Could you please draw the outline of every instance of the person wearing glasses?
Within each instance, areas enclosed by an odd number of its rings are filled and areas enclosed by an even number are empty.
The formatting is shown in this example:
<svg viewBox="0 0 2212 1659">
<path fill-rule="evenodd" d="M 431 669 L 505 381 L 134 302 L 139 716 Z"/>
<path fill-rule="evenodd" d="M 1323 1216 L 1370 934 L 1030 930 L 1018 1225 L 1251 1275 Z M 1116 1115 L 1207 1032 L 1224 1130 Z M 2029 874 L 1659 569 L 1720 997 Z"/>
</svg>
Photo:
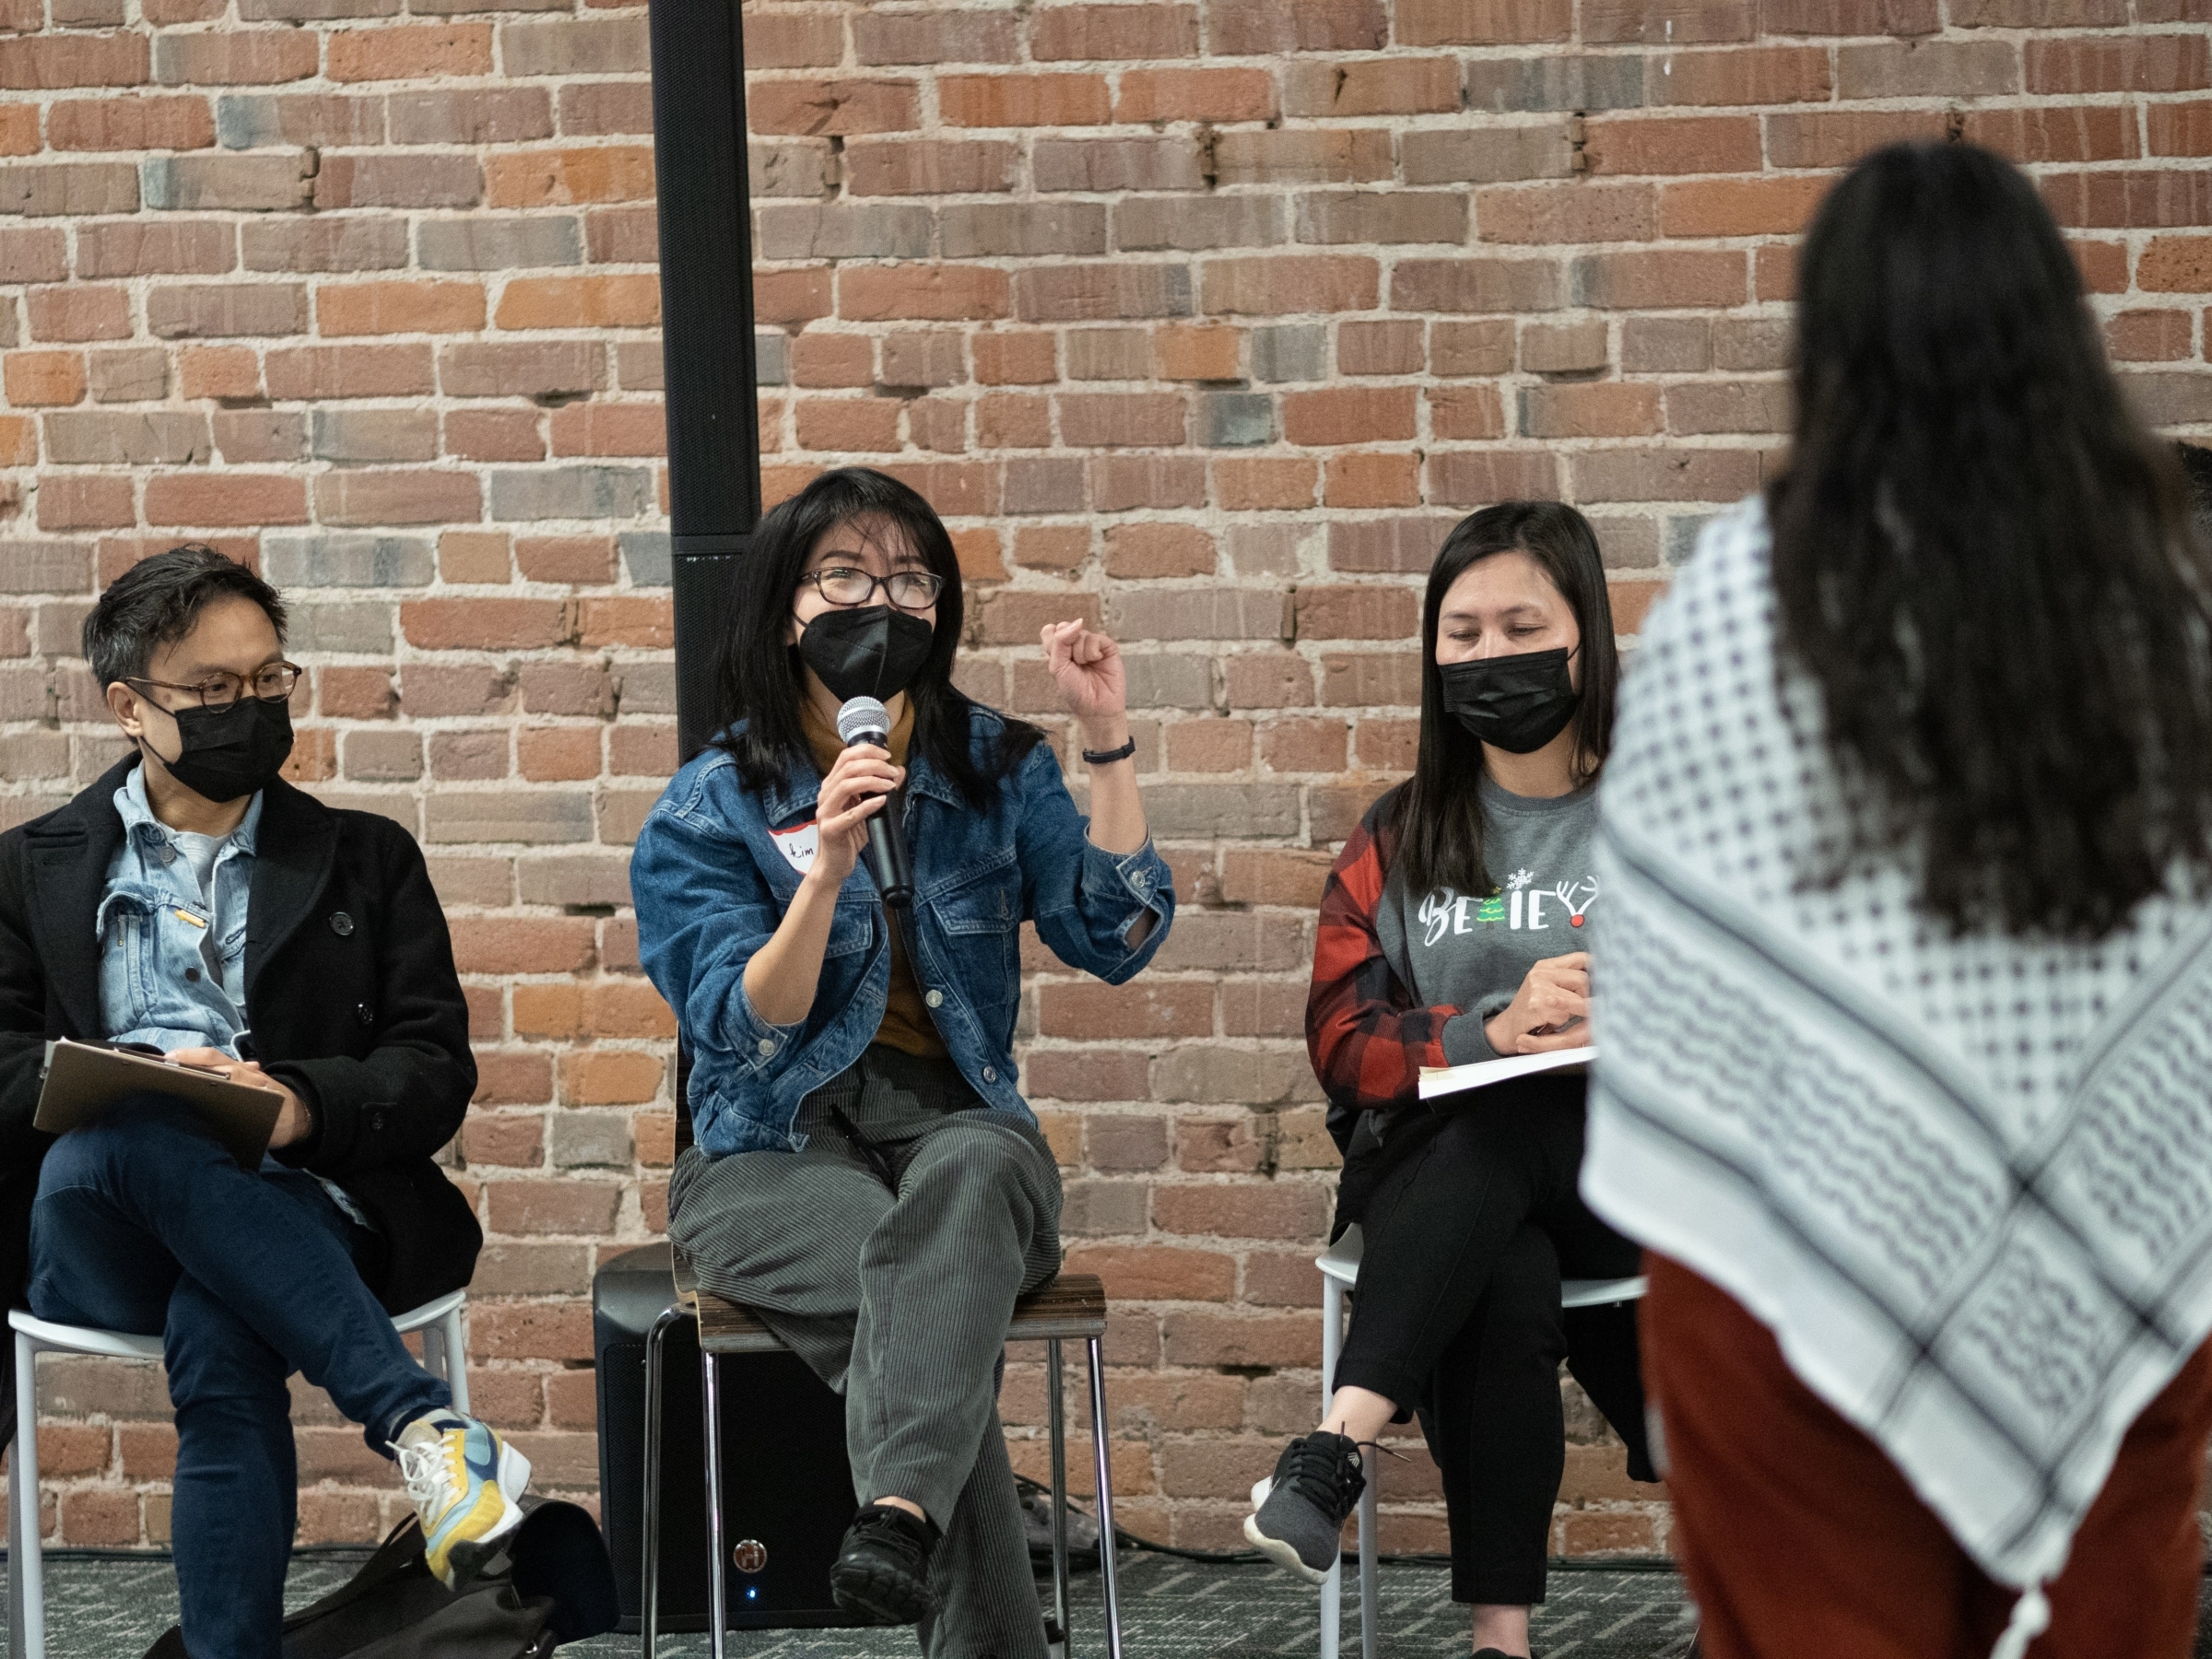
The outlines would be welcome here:
<svg viewBox="0 0 2212 1659">
<path fill-rule="evenodd" d="M 161 1337 L 178 1433 L 171 1526 L 186 1650 L 197 1659 L 278 1659 L 297 1482 L 287 1377 L 299 1371 L 364 1430 L 371 1449 L 395 1461 L 422 1523 L 430 1566 L 451 1585 L 469 1574 L 518 1523 L 528 1463 L 488 1427 L 453 1413 L 448 1386 L 412 1359 L 389 1317 L 468 1283 L 482 1238 L 467 1201 L 431 1159 L 457 1131 L 477 1076 L 446 926 L 416 841 L 384 817 L 325 807 L 279 776 L 293 743 L 289 704 L 302 671 L 283 657 L 286 608 L 275 589 L 218 551 L 190 544 L 143 560 L 107 588 L 83 625 L 83 650 L 131 752 L 66 806 L 0 835 L 0 1288 L 43 1320 Z M 59 1138 L 33 1127 L 45 1043 L 58 1038 L 112 1042 L 222 1072 L 280 1097 L 270 1152 L 248 1170 L 176 1096 L 144 1091 Z"/>
<path fill-rule="evenodd" d="M 959 569 L 948 533 L 923 497 L 884 473 L 847 468 L 824 474 L 763 518 L 736 576 L 718 670 L 712 741 L 678 772 L 642 826 L 630 870 L 644 969 L 675 1010 L 693 1063 L 687 1099 L 697 1144 L 679 1158 L 669 1188 L 669 1233 L 705 1288 L 752 1309 L 846 1399 L 847 1446 L 859 1510 L 832 1570 L 838 1605 L 874 1622 L 916 1625 L 924 1653 L 1043 1659 L 1046 1640 L 995 1398 L 1013 1302 L 1058 1271 L 1061 1186 L 1055 1159 L 1018 1089 L 1014 1055 L 1023 924 L 1064 963 L 1119 984 L 1159 950 L 1173 914 L 1171 876 L 1147 834 L 1115 642 L 1075 621 L 1042 629 L 1043 655 L 1088 778 L 1089 818 L 1077 810 L 1044 732 L 976 703 L 954 684 L 964 615 Z M 887 905 L 862 851 L 879 814 L 896 818 L 912 858 L 912 905 Z M 840 741 L 840 708 L 863 696 L 880 701 L 887 741 Z"/>
</svg>

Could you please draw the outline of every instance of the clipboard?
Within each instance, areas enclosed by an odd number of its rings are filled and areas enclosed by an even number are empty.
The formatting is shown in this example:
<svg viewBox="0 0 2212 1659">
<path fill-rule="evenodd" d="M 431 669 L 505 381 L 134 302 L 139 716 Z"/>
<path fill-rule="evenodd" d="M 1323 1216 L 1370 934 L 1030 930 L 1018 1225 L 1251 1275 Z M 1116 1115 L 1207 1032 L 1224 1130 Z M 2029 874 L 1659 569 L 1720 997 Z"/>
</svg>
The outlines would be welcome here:
<svg viewBox="0 0 2212 1659">
<path fill-rule="evenodd" d="M 197 1112 L 243 1169 L 255 1170 L 267 1149 L 283 1102 L 275 1090 L 233 1083 L 218 1072 L 101 1045 L 64 1039 L 47 1041 L 34 1127 L 58 1135 L 98 1120 L 115 1100 L 131 1094 L 151 1090 L 174 1096 Z"/>
<path fill-rule="evenodd" d="M 1447 1067 L 1423 1067 L 1419 1078 L 1419 1097 L 1423 1101 L 1528 1077 L 1552 1073 L 1571 1075 L 1586 1073 L 1596 1053 L 1594 1044 L 1583 1047 L 1527 1055 L 1520 1055 Z"/>
</svg>

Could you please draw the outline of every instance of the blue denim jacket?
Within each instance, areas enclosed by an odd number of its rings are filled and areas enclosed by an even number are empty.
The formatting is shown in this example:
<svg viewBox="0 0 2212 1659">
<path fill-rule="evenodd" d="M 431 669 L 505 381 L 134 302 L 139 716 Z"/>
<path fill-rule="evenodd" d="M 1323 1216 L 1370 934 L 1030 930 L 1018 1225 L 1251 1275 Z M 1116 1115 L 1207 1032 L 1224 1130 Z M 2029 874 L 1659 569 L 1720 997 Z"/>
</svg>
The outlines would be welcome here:
<svg viewBox="0 0 2212 1659">
<path fill-rule="evenodd" d="M 679 771 L 644 821 L 632 858 L 631 877 L 644 970 L 675 1010 L 693 1058 L 688 1098 L 697 1143 L 709 1154 L 801 1147 L 792 1126 L 803 1096 L 854 1064 L 878 1030 L 888 994 L 890 965 L 885 912 L 864 858 L 839 892 L 814 1006 L 799 1024 L 771 1025 L 749 1004 L 741 978 L 795 895 L 803 872 L 782 848 L 805 843 L 791 832 L 811 825 L 821 780 L 808 760 L 795 760 L 782 786 L 755 794 L 724 751 L 710 747 Z M 901 824 L 913 867 L 915 972 L 953 1062 L 991 1109 L 1036 1122 L 1017 1089 L 1012 1044 L 1019 997 L 1019 924 L 1029 919 L 1060 960 L 1117 984 L 1139 972 L 1165 939 L 1174 909 L 1171 874 L 1150 843 L 1129 854 L 1111 854 L 1090 843 L 1050 746 L 1039 744 L 1002 783 L 996 806 L 979 813 L 917 753 L 910 764 Z M 996 744 L 1002 718 L 978 708 L 970 728 L 979 759 Z M 1126 942 L 1145 915 L 1156 921 L 1138 945 Z"/>
<path fill-rule="evenodd" d="M 94 924 L 102 947 L 99 980 L 103 1026 L 111 1041 L 146 1043 L 167 1050 L 206 1045 L 234 1054 L 244 1019 L 244 959 L 251 885 L 263 799 L 259 791 L 215 858 L 210 892 L 203 894 L 198 877 L 170 830 L 155 817 L 146 797 L 143 768 L 134 768 L 112 799 L 126 830 L 112 862 Z"/>
</svg>

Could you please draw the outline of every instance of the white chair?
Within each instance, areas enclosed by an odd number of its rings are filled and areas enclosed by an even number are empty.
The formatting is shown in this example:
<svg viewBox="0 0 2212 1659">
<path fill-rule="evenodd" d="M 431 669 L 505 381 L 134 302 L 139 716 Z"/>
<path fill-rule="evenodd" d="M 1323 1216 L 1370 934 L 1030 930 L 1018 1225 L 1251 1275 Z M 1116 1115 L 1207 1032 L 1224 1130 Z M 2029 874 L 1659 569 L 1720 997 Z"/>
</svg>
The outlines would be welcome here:
<svg viewBox="0 0 2212 1659">
<path fill-rule="evenodd" d="M 16 1433 L 7 1449 L 9 1500 L 8 1574 L 10 1659 L 45 1659 L 42 1567 L 36 1440 L 35 1359 L 41 1351 L 158 1361 L 163 1358 L 162 1336 L 129 1335 L 41 1321 L 25 1310 L 12 1310 L 7 1322 L 13 1334 L 17 1403 Z M 442 1374 L 452 1389 L 454 1409 L 465 1415 L 469 1408 L 462 1316 L 466 1293 L 458 1289 L 394 1319 L 399 1333 L 423 1332 L 426 1365 Z"/>
<path fill-rule="evenodd" d="M 1343 1341 L 1345 1293 L 1356 1285 L 1362 1252 L 1361 1230 L 1355 1224 L 1315 1263 L 1324 1277 L 1323 1334 L 1324 1417 L 1333 1405 L 1334 1378 Z M 1378 1523 L 1378 1481 L 1371 1477 L 1366 1482 L 1358 1508 L 1362 1659 L 1375 1659 L 1379 1636 L 1377 1548 Z M 1572 1309 L 1616 1304 L 1640 1299 L 1646 1290 L 1645 1277 L 1562 1280 L 1562 1308 Z M 1339 1659 L 1343 1566 L 1340 1559 L 1321 1585 L 1321 1659 Z"/>
</svg>

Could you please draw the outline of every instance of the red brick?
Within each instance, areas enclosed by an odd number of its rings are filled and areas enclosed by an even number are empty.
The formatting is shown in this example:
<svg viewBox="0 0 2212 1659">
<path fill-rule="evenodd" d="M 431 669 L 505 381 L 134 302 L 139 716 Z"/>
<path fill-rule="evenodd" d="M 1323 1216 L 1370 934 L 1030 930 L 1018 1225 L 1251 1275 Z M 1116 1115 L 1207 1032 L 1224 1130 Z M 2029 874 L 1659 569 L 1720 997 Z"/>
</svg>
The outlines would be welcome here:
<svg viewBox="0 0 2212 1659">
<path fill-rule="evenodd" d="M 1228 512 L 1304 508 L 1313 504 L 1318 476 L 1316 462 L 1303 457 L 1219 458 L 1211 465 L 1217 504 Z"/>
<path fill-rule="evenodd" d="M 1046 383 L 1057 379 L 1054 335 L 1047 331 L 1018 333 L 984 332 L 973 335 L 972 346 L 975 379 L 982 384 L 1025 384 Z"/>
<path fill-rule="evenodd" d="M 1287 7 L 1268 0 L 1213 0 L 1207 8 L 1208 47 L 1216 56 L 1265 55 L 1300 52 L 1381 50 L 1388 41 L 1390 28 L 1382 0 L 1306 0 L 1305 4 Z M 1406 41 L 1407 6 L 1401 1 L 1399 32 Z M 1563 20 L 1569 15 L 1565 3 L 1552 6 Z M 1565 38 L 1563 23 L 1558 38 Z"/>
<path fill-rule="evenodd" d="M 1018 147 L 1000 140 L 910 141 L 877 140 L 849 146 L 844 156 L 846 188 L 853 196 L 973 194 L 1004 191 L 1011 188 Z"/>
<path fill-rule="evenodd" d="M 0 107 L 0 155 L 18 156 L 36 154 L 41 147 L 40 133 L 40 110 L 33 103 Z M 57 141 L 55 147 L 63 147 Z"/>
<path fill-rule="evenodd" d="M 1322 445 L 1410 441 L 1416 434 L 1416 393 L 1413 387 L 1347 387 L 1285 394 L 1282 402 L 1285 439 L 1295 444 Z"/>
<path fill-rule="evenodd" d="M 74 475 L 46 475 L 40 479 L 36 499 L 39 527 L 49 530 L 126 527 L 135 523 L 132 481 L 127 477 Z"/>
<path fill-rule="evenodd" d="M 2147 112 L 2149 151 L 2154 155 L 2194 156 L 2212 156 L 2212 100 L 2180 102 L 2159 102 L 2147 105 Z"/>
<path fill-rule="evenodd" d="M 1397 0 L 1395 31 L 1398 43 L 1410 46 L 1458 44 L 1485 46 L 1567 41 L 1572 25 L 1572 0 Z"/>
<path fill-rule="evenodd" d="M 325 74 L 333 81 L 383 81 L 487 76 L 492 69 L 492 27 L 488 24 L 450 24 L 395 25 L 387 23 L 371 29 L 337 30 L 329 36 Z"/>
<path fill-rule="evenodd" d="M 401 629 L 410 643 L 424 649 L 510 650 L 541 648 L 567 642 L 573 626 L 569 604 L 559 600 L 515 598 L 418 599 L 401 605 Z"/>
<path fill-rule="evenodd" d="M 2119 313 L 2105 325 L 2110 355 L 2118 359 L 2138 361 L 2172 360 L 2190 357 L 2194 317 L 2186 311 L 2142 310 Z"/>
<path fill-rule="evenodd" d="M 1647 93 L 1653 103 L 1678 106 L 1740 106 L 1828 100 L 1832 91 L 1827 50 L 1799 47 L 1744 47 L 1722 50 L 1669 53 L 1665 61 L 1668 73 L 1647 75 Z"/>
<path fill-rule="evenodd" d="M 455 470 L 423 470 L 344 469 L 323 474 L 314 480 L 316 515 L 323 524 L 336 525 L 407 525 L 476 522 L 482 512 L 478 480 L 476 474 Z"/>
<path fill-rule="evenodd" d="M 898 450 L 900 406 L 895 399 L 867 398 L 802 399 L 795 405 L 795 424 L 799 444 L 806 449 L 854 453 L 885 453 Z"/>
<path fill-rule="evenodd" d="M 1554 310 L 1562 303 L 1564 288 L 1558 262 L 1546 258 L 1459 258 L 1455 259 L 1400 259 L 1394 267 L 1389 299 L 1390 308 L 1401 312 L 1492 312 Z M 1453 371 L 1438 364 L 1432 351 L 1432 365 L 1440 372 L 1477 372 L 1465 369 Z"/>
<path fill-rule="evenodd" d="M 1765 117 L 1767 156 L 1773 167 L 1838 169 L 1851 165 L 1866 153 L 1889 143 L 1939 139 L 1947 135 L 1946 118 L 1941 111 L 1887 110 L 1883 111 L 1778 113 Z"/>
<path fill-rule="evenodd" d="M 2024 45 L 2028 91 L 2032 93 L 2070 95 L 2125 92 L 2173 93 L 2212 88 L 2212 41 L 2201 33 L 2167 35 L 2136 34 L 2101 38 L 2030 39 Z"/>
<path fill-rule="evenodd" d="M 1257 314 L 1371 311 L 1378 302 L 1379 262 L 1368 257 L 1347 255 L 1285 255 L 1210 260 L 1201 269 L 1202 307 L 1207 312 Z"/>
<path fill-rule="evenodd" d="M 649 404 L 609 404 L 589 403 L 568 406 L 554 411 L 549 422 L 553 454 L 559 455 L 660 456 L 667 453 L 664 406 L 656 402 Z"/>
<path fill-rule="evenodd" d="M 1990 147 L 2022 164 L 2129 159 L 2139 154 L 2137 129 L 2132 108 L 2098 105 L 1967 112 L 1961 135 L 1967 141 Z M 2177 106 L 2151 104 L 2148 111 L 2156 154 L 2160 113 Z"/>
<path fill-rule="evenodd" d="M 1270 120 L 1276 113 L 1275 78 L 1265 69 L 1225 68 L 1142 69 L 1124 71 L 1113 113 L 1116 121 L 1124 124 L 1194 120 L 1230 123 Z"/>
<path fill-rule="evenodd" d="M 1752 6 L 1715 0 L 1703 4 L 1684 4 L 1679 0 L 1583 0 L 1580 38 L 1588 42 L 1612 44 L 1638 43 L 1656 47 L 1749 40 L 1757 30 L 1757 20 Z"/>
<path fill-rule="evenodd" d="M 748 125 L 753 133 L 817 135 L 845 135 L 913 130 L 919 124 L 915 83 L 910 80 L 770 78 L 749 75 L 746 100 Z M 947 112 L 945 118 L 950 124 L 1029 124 L 963 123 Z"/>
<path fill-rule="evenodd" d="M 1742 253 L 1663 250 L 1589 255 L 1573 261 L 1571 285 L 1579 303 L 1608 309 L 1668 309 L 1693 306 L 1732 306 L 1745 302 L 1746 262 Z"/>
<path fill-rule="evenodd" d="M 1420 462 L 1417 454 L 1394 453 L 1362 453 L 1335 457 L 1328 461 L 1324 488 L 1324 505 L 1341 508 L 1378 508 L 1417 505 L 1420 498 L 1419 482 Z"/>
<path fill-rule="evenodd" d="M 14 90 L 41 90 L 77 87 L 120 87 L 142 84 L 149 77 L 149 37 L 136 33 L 62 33 L 0 40 L 0 88 Z"/>
<path fill-rule="evenodd" d="M 838 276 L 838 314 L 849 321 L 862 322 L 909 319 L 948 321 L 1005 317 L 1011 312 L 1007 273 L 991 267 L 950 265 L 846 266 Z"/>
<path fill-rule="evenodd" d="M 665 649 L 674 645 L 672 602 L 661 596 L 626 596 L 585 597 L 579 605 L 578 643 L 588 648 L 617 646 Z"/>
<path fill-rule="evenodd" d="M 84 397 L 87 382 L 86 359 L 82 352 L 60 350 L 9 351 L 0 362 L 7 401 L 15 406 L 60 406 L 75 405 Z"/>
<path fill-rule="evenodd" d="M 1003 75 L 945 75 L 937 79 L 941 117 L 947 126 L 973 128 L 1091 126 L 1107 123 L 1111 112 L 1104 76 L 1075 74 L 1006 74 Z"/>
<path fill-rule="evenodd" d="M 1486 506 L 1511 500 L 1549 500 L 1558 498 L 1557 464 L 1549 452 L 1511 451 L 1431 452 L 1427 455 L 1428 498 L 1431 502 L 1467 507 Z M 1411 699 L 1370 698 L 1366 701 L 1418 701 L 1418 694 Z"/>
<path fill-rule="evenodd" d="M 1659 226 L 1662 234 L 1670 237 L 1723 237 L 1797 233 L 1804 229 L 1830 186 L 1824 178 L 1784 178 L 1753 180 L 1700 181 L 1663 185 L 1659 198 Z"/>
<path fill-rule="evenodd" d="M 1107 1295 L 1114 1301 L 1230 1301 L 1236 1289 L 1236 1258 L 1228 1253 L 1154 1245 L 1136 1246 L 1077 1246 L 1067 1253 L 1065 1271 L 1099 1275 L 1105 1282 Z"/>
<path fill-rule="evenodd" d="M 1117 524 L 1107 527 L 1103 565 L 1106 574 L 1120 581 L 1213 575 L 1218 567 L 1213 535 L 1196 525 L 1156 522 Z"/>
<path fill-rule="evenodd" d="M 548 150 L 494 153 L 486 164 L 486 201 L 493 207 L 533 207 L 570 204 L 650 199 L 653 195 L 653 151 L 648 146 L 601 146 Z"/>
<path fill-rule="evenodd" d="M 481 282 L 455 280 L 394 281 L 318 285 L 314 295 L 317 332 L 325 336 L 366 335 L 402 333 L 472 333 L 483 327 L 486 310 L 485 289 Z"/>
<path fill-rule="evenodd" d="M 641 275 L 512 278 L 502 291 L 494 320 L 500 329 L 651 327 L 660 323 L 660 289 L 657 276 Z"/>
<path fill-rule="evenodd" d="M 327 400 L 429 394 L 434 385 L 432 351 L 428 344 L 323 347 L 271 348 L 265 362 L 269 396 L 285 400 Z M 192 354 L 187 354 L 187 379 L 189 382 Z M 206 395 L 233 395 L 213 391 Z"/>
<path fill-rule="evenodd" d="M 208 147 L 216 142 L 212 111 L 206 98 L 149 96 L 70 100 L 53 103 L 47 112 L 48 141 L 53 149 L 65 151 L 190 150 Z M 18 148 L 6 153 L 30 153 Z"/>
<path fill-rule="evenodd" d="M 1141 3 L 1136 5 L 1059 5 L 1040 6 L 1031 14 L 1030 54 L 1039 61 L 1084 61 L 1173 58 L 1195 55 L 1198 49 L 1198 17 L 1196 6 Z"/>
<path fill-rule="evenodd" d="M 162 37 L 159 75 L 166 83 L 201 86 L 275 84 L 306 78 L 318 73 L 321 43 L 314 30 L 288 29 L 220 29 L 205 32 L 172 34 Z"/>
<path fill-rule="evenodd" d="M 2212 236 L 2161 236 L 2151 239 L 2136 265 L 2136 286 L 2147 292 L 2212 293 Z"/>
<path fill-rule="evenodd" d="M 1648 241 L 1655 233 L 1654 188 L 1646 184 L 1613 185 L 1579 183 L 1565 185 L 1536 185 L 1488 188 L 1476 194 L 1477 232 L 1482 241 L 1529 243 L 1562 243 Z"/>
<path fill-rule="evenodd" d="M 300 477 L 229 472 L 217 477 L 160 474 L 147 479 L 145 494 L 146 519 L 148 524 L 187 526 L 254 526 L 307 523 L 306 484 Z"/>
<path fill-rule="evenodd" d="M 1585 123 L 1583 152 L 1594 175 L 1668 174 L 1759 171 L 1761 163 L 1760 135 L 1757 117 L 1747 116 L 1592 118 Z"/>
<path fill-rule="evenodd" d="M 481 462 L 541 460 L 547 451 L 537 411 L 528 409 L 457 409 L 447 413 L 444 422 L 444 452 L 454 458 Z"/>
<path fill-rule="evenodd" d="M 1533 386 L 1521 393 L 1521 426 L 1523 436 L 1546 439 L 1636 436 L 1653 434 L 1662 430 L 1659 387 L 1646 382 L 1600 382 L 1593 384 Z"/>
<path fill-rule="evenodd" d="M 61 288 L 33 288 L 25 297 L 31 338 L 38 340 L 81 341 L 101 339 L 128 339 L 133 333 L 128 292 L 120 288 L 75 284 Z"/>
</svg>

